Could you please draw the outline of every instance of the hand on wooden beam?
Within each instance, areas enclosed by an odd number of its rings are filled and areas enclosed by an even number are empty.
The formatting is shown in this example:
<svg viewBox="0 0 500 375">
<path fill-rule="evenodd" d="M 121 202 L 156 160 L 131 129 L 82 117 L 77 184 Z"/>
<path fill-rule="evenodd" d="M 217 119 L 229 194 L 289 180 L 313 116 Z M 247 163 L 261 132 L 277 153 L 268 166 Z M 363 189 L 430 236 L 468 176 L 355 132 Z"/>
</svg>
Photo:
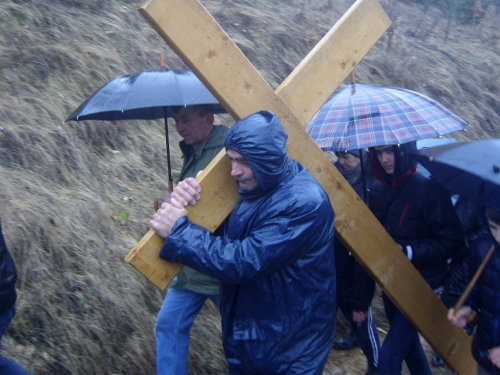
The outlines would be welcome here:
<svg viewBox="0 0 500 375">
<path fill-rule="evenodd" d="M 184 207 L 188 205 L 194 205 L 200 198 L 201 187 L 194 178 L 187 178 L 179 183 L 168 197 L 169 201 L 165 200 L 157 211 L 153 216 L 153 218 L 149 223 L 152 228 L 160 237 L 165 238 L 170 234 L 175 223 L 179 218 L 188 215 L 187 211 Z"/>
</svg>

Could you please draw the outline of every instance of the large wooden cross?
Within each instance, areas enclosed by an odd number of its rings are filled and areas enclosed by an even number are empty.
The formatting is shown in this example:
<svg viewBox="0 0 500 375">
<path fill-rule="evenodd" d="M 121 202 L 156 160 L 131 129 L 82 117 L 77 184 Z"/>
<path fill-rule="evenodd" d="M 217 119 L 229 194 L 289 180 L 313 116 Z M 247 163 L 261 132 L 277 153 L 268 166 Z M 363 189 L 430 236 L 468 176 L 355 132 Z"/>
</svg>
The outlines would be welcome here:
<svg viewBox="0 0 500 375">
<path fill-rule="evenodd" d="M 270 87 L 198 0 L 151 0 L 139 11 L 151 25 L 199 78 L 232 116 L 236 120 L 263 109 L 271 110 L 278 115 L 289 136 L 288 143 L 290 156 L 300 162 L 316 177 L 328 194 L 336 214 L 335 226 L 337 234 L 384 291 L 453 370 L 461 374 L 473 374 L 476 369 L 470 350 L 470 339 L 463 331 L 451 325 L 446 318 L 447 310 L 424 280 L 335 167 L 304 130 L 306 124 L 390 25 L 390 21 L 376 0 L 358 0 L 304 59 L 275 92 Z M 203 193 L 199 202 L 188 209 L 191 220 L 213 231 L 217 228 L 238 202 L 237 184 L 230 176 L 230 165 L 225 156 L 225 152 L 221 151 L 199 178 Z M 164 289 L 183 266 L 161 260 L 158 255 L 164 241 L 150 229 L 125 259 L 160 289 Z"/>
</svg>

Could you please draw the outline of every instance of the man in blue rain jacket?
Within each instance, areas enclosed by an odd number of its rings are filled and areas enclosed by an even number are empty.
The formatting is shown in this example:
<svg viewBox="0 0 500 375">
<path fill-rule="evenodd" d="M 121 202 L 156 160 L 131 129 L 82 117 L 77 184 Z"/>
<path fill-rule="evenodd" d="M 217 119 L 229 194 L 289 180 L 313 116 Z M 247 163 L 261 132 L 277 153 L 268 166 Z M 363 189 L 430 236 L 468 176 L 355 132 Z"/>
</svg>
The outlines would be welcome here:
<svg viewBox="0 0 500 375">
<path fill-rule="evenodd" d="M 335 310 L 334 213 L 327 195 L 320 185 L 304 167 L 287 155 L 287 135 L 275 114 L 262 110 L 239 121 L 232 126 L 226 135 L 225 146 L 232 167 L 231 174 L 238 182 L 241 199 L 220 230 L 221 236 L 212 235 L 209 231 L 189 221 L 184 205 L 194 204 L 199 197 L 199 186 L 195 179 L 186 179 L 177 186 L 172 195 L 171 203 L 164 203 L 150 222 L 153 229 L 166 240 L 160 254 L 163 259 L 182 263 L 220 280 L 222 326 L 224 350 L 231 374 L 259 373 L 264 374 L 321 374 L 333 340 L 335 325 Z"/>
</svg>

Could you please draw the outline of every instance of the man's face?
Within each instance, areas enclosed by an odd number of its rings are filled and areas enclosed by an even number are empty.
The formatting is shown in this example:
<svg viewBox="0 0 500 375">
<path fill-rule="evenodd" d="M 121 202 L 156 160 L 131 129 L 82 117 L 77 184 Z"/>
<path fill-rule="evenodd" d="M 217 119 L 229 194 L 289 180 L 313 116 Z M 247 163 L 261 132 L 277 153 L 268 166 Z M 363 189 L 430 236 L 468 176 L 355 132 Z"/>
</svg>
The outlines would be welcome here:
<svg viewBox="0 0 500 375">
<path fill-rule="evenodd" d="M 231 163 L 231 176 L 235 178 L 237 181 L 241 190 L 246 191 L 251 191 L 257 188 L 259 184 L 255 176 L 248 163 L 242 156 L 242 155 L 235 151 L 230 149 L 226 149 L 226 154 Z"/>
<path fill-rule="evenodd" d="M 488 218 L 489 225 L 491 233 L 495 239 L 497 243 L 499 243 L 500 245 L 500 223 L 496 223 L 490 219 Z"/>
<path fill-rule="evenodd" d="M 347 170 L 357 167 L 360 163 L 360 158 L 357 157 L 350 153 L 340 152 L 338 152 L 337 155 L 340 166 L 344 169 Z"/>
<path fill-rule="evenodd" d="M 195 150 L 206 140 L 213 128 L 214 115 L 211 113 L 201 116 L 196 112 L 192 106 L 182 108 L 177 112 L 173 114 L 177 131 L 184 140 L 186 144 L 192 146 Z"/>
<path fill-rule="evenodd" d="M 395 162 L 394 157 L 394 147 L 391 145 L 385 145 L 383 146 L 378 146 L 374 147 L 375 153 L 381 165 L 387 174 L 392 175 L 394 172 L 394 166 Z"/>
</svg>

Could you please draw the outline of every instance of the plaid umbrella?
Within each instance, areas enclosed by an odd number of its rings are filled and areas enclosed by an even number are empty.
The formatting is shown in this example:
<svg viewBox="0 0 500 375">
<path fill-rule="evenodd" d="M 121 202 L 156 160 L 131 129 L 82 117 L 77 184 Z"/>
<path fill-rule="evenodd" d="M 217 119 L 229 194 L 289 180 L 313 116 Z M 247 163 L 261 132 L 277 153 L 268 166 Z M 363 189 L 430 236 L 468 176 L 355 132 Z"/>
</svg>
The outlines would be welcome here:
<svg viewBox="0 0 500 375">
<path fill-rule="evenodd" d="M 345 87 L 336 91 L 320 109 L 307 126 L 306 130 L 324 151 L 343 151 L 383 145 L 401 144 L 426 138 L 438 137 L 459 130 L 464 130 L 469 124 L 436 101 L 417 92 L 401 88 L 381 87 L 355 83 L 351 83 Z"/>
</svg>

